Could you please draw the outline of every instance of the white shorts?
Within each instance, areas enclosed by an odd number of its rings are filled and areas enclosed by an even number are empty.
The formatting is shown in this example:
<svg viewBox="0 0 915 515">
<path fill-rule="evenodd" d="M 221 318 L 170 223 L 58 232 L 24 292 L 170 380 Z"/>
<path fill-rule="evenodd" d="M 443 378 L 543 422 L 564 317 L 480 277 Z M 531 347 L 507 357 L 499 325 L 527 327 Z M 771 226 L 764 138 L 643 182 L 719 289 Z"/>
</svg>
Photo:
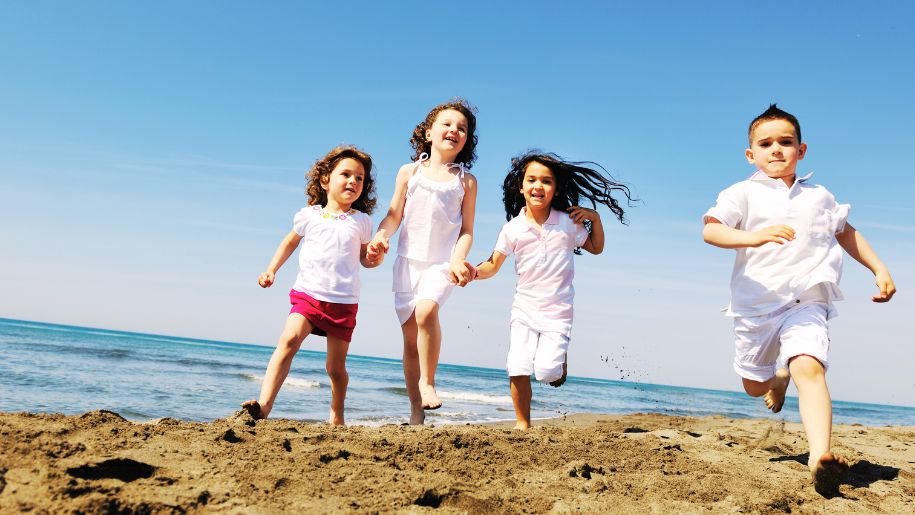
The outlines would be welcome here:
<svg viewBox="0 0 915 515">
<path fill-rule="evenodd" d="M 564 363 L 570 340 L 568 335 L 558 332 L 539 332 L 520 321 L 512 321 L 510 343 L 506 367 L 509 376 L 529 376 L 533 373 L 538 381 L 551 382 L 558 379 L 562 376 Z"/>
<path fill-rule="evenodd" d="M 394 271 L 393 290 L 395 294 L 395 311 L 402 326 L 414 312 L 417 302 L 421 300 L 430 300 L 436 302 L 440 308 L 448 299 L 455 286 L 450 279 L 450 263 L 424 262 L 398 256 L 394 264 Z"/>
<path fill-rule="evenodd" d="M 734 361 L 734 371 L 743 378 L 763 382 L 773 377 L 777 368 L 787 367 L 788 360 L 800 355 L 808 355 L 818 360 L 824 368 L 828 367 L 827 357 L 829 345 L 827 322 L 829 307 L 828 302 L 812 301 L 784 307 L 770 314 L 752 317 L 736 317 L 734 321 L 736 355 Z"/>
</svg>

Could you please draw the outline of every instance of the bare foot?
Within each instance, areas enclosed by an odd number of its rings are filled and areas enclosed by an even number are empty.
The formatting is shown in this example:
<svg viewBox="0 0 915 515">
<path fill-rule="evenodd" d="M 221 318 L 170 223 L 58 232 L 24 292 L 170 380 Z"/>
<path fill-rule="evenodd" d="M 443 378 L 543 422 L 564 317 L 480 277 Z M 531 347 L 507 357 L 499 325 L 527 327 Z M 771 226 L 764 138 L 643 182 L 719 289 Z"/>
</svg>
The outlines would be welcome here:
<svg viewBox="0 0 915 515">
<path fill-rule="evenodd" d="M 557 388 L 561 386 L 565 383 L 567 376 L 567 354 L 565 360 L 563 364 L 563 371 L 561 377 L 549 383 L 549 385 Z"/>
<path fill-rule="evenodd" d="M 334 410 L 330 410 L 330 415 L 328 421 L 331 425 L 341 426 L 345 426 L 343 414 L 337 415 Z"/>
<path fill-rule="evenodd" d="M 822 455 L 816 464 L 811 470 L 812 478 L 814 485 L 816 491 L 825 497 L 830 497 L 837 494 L 839 485 L 847 473 L 849 468 L 847 461 L 844 459 L 831 453 L 827 453 Z"/>
<path fill-rule="evenodd" d="M 442 404 L 438 397 L 435 389 L 433 385 L 419 383 L 419 388 L 422 400 L 422 408 L 426 410 L 434 410 L 440 408 Z"/>
<path fill-rule="evenodd" d="M 780 412 L 783 406 L 786 392 L 790 379 L 790 372 L 786 369 L 782 368 L 777 370 L 770 383 L 770 389 L 764 396 L 764 401 L 767 407 L 774 413 Z"/>
<path fill-rule="evenodd" d="M 529 429 L 531 425 L 527 422 L 517 421 L 516 424 L 513 429 L 515 430 L 524 431 Z"/>
<path fill-rule="evenodd" d="M 256 420 L 264 419 L 267 417 L 263 412 L 260 404 L 255 400 L 250 400 L 241 404 L 241 407 L 245 410 Z"/>
</svg>

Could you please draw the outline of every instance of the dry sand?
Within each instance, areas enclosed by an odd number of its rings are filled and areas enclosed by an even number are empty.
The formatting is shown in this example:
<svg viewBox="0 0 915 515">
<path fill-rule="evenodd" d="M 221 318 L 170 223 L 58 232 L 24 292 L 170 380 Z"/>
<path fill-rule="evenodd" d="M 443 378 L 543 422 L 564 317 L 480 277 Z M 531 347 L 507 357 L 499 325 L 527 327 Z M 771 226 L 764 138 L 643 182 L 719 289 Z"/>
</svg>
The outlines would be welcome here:
<svg viewBox="0 0 915 515">
<path fill-rule="evenodd" d="M 117 512 L 172 513 L 221 511 L 237 513 L 422 512 L 435 509 L 446 513 L 687 512 L 862 512 L 915 513 L 915 427 L 837 426 L 835 450 L 848 458 L 852 468 L 838 495 L 825 499 L 810 487 L 802 427 L 768 420 L 736 420 L 719 417 L 688 418 L 659 415 L 577 415 L 540 423 L 525 434 L 506 426 L 368 427 L 333 428 L 327 425 L 284 420 L 254 421 L 244 412 L 207 424 L 164 419 L 138 425 L 109 412 L 97 411 L 78 416 L 35 414 L 0 414 L 0 512 Z"/>
</svg>

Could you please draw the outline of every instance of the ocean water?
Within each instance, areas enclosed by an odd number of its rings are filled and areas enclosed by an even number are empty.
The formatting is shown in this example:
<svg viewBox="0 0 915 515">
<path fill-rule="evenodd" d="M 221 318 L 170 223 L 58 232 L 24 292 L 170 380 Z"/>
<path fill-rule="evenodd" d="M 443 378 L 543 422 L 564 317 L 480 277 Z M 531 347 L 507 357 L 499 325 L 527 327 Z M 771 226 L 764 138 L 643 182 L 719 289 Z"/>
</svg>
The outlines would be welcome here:
<svg viewBox="0 0 915 515">
<path fill-rule="evenodd" d="M 50 324 L 0 318 L 0 411 L 56 412 L 74 415 L 97 409 L 111 410 L 135 422 L 164 417 L 207 422 L 233 414 L 244 400 L 256 398 L 265 368 L 273 349 L 269 347 Z M 721 415 L 732 418 L 768 418 L 798 421 L 797 400 L 789 397 L 781 414 L 771 415 L 760 402 L 741 393 L 578 377 L 571 377 L 559 390 L 534 382 L 533 418 L 551 418 L 579 412 L 620 413 L 649 412 L 688 416 Z M 427 424 L 461 424 L 515 419 L 504 370 L 442 364 L 437 371 L 437 388 L 445 406 L 427 413 Z M 407 422 L 409 409 L 400 360 L 349 355 L 347 362 L 350 379 L 346 403 L 346 417 L 349 424 L 374 425 Z M 325 353 L 302 349 L 297 355 L 270 417 L 311 421 L 325 420 L 329 409 L 330 387 L 324 368 Z M 915 425 L 915 408 L 835 401 L 834 422 L 873 425 Z"/>
</svg>

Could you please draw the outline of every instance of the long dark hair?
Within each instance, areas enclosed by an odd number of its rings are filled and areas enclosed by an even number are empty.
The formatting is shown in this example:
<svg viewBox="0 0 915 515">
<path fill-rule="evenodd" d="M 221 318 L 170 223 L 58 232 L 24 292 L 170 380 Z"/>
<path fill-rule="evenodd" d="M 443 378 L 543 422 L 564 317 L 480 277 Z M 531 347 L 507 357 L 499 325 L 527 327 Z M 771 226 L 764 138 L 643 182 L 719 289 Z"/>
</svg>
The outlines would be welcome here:
<svg viewBox="0 0 915 515">
<path fill-rule="evenodd" d="M 555 190 L 551 205 L 554 209 L 565 212 L 571 206 L 581 205 L 582 201 L 590 202 L 592 208 L 596 209 L 598 204 L 604 204 L 623 225 L 628 223 L 624 216 L 624 210 L 617 199 L 612 196 L 614 191 L 622 193 L 626 197 L 628 206 L 634 200 L 629 187 L 614 180 L 607 170 L 597 163 L 586 161 L 579 162 L 567 161 L 555 154 L 532 150 L 512 158 L 511 167 L 503 183 L 503 201 L 507 220 L 511 220 L 525 204 L 524 196 L 520 191 L 527 166 L 533 162 L 537 162 L 550 169 L 555 179 Z"/>
</svg>

